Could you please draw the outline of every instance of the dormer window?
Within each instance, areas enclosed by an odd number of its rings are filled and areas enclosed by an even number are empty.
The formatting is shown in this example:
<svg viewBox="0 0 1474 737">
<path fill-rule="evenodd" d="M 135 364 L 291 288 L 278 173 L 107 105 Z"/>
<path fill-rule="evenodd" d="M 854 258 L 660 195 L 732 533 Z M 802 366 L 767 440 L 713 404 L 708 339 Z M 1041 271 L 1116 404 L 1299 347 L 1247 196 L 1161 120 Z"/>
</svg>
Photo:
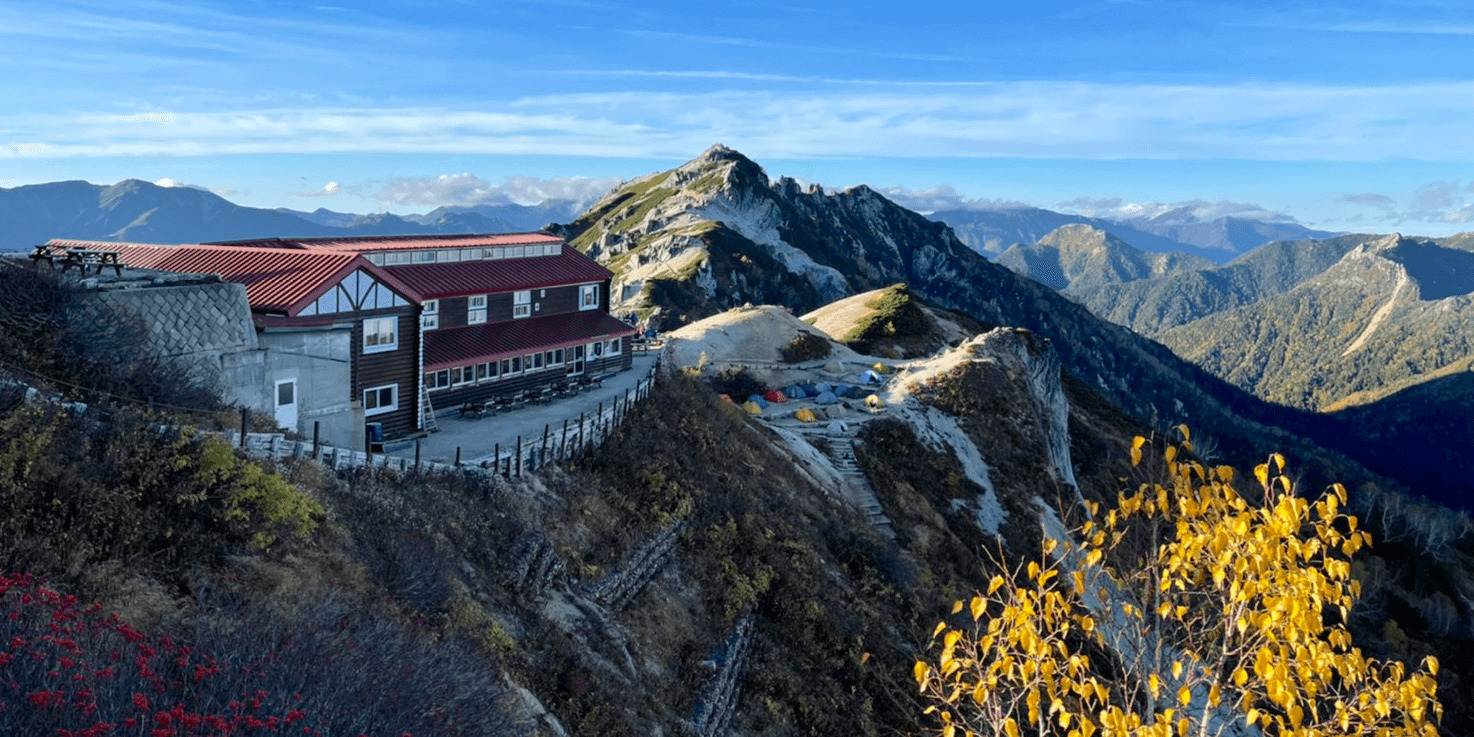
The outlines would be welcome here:
<svg viewBox="0 0 1474 737">
<path fill-rule="evenodd" d="M 579 303 L 580 305 L 580 310 L 589 310 L 598 309 L 600 305 L 599 284 L 582 285 L 579 289 L 580 297 Z"/>
<path fill-rule="evenodd" d="M 439 308 L 439 303 L 438 299 L 433 299 L 422 302 L 421 325 L 422 330 L 432 330 L 438 328 Z"/>
<path fill-rule="evenodd" d="M 530 289 L 522 291 L 514 292 L 513 318 L 526 318 L 531 316 L 532 312 L 532 298 Z"/>
<path fill-rule="evenodd" d="M 487 305 L 488 299 L 487 295 L 473 295 L 468 298 L 467 317 L 467 323 L 470 325 L 482 324 L 486 322 L 488 313 Z"/>
</svg>

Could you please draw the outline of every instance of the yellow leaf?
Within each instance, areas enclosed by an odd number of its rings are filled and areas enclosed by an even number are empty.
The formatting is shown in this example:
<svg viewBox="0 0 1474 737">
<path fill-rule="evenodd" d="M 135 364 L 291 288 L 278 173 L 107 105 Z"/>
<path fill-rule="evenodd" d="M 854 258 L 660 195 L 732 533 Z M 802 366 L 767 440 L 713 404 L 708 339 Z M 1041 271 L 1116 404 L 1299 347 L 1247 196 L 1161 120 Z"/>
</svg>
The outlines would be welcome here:
<svg viewBox="0 0 1474 737">
<path fill-rule="evenodd" d="M 1430 675 L 1436 676 L 1438 674 L 1439 666 L 1439 662 L 1437 658 L 1430 655 L 1425 659 L 1425 663 L 1429 671 Z"/>
<path fill-rule="evenodd" d="M 1149 677 L 1149 688 L 1154 698 L 1155 697 L 1159 696 L 1160 692 L 1161 682 L 1159 676 L 1155 674 L 1151 674 Z"/>
<path fill-rule="evenodd" d="M 951 614 L 956 614 L 960 612 L 963 608 L 963 604 L 961 600 L 956 600 L 951 609 Z"/>
<path fill-rule="evenodd" d="M 991 595 L 1004 585 L 1005 581 L 1001 575 L 995 575 L 992 579 L 987 590 L 987 595 Z"/>
<path fill-rule="evenodd" d="M 1268 486 L 1268 464 L 1258 464 L 1254 470 L 1255 476 L 1261 486 L 1266 487 Z"/>
<path fill-rule="evenodd" d="M 926 682 L 931 671 L 931 666 L 925 662 L 917 661 L 914 666 L 914 675 L 915 679 L 922 687 L 924 692 Z"/>
<path fill-rule="evenodd" d="M 1241 687 L 1246 683 L 1248 676 L 1247 671 L 1243 668 L 1239 668 L 1234 671 L 1232 678 L 1233 681 L 1236 686 Z"/>
<path fill-rule="evenodd" d="M 1182 434 L 1185 441 L 1191 441 L 1191 435 L 1190 430 L 1186 424 L 1180 424 L 1177 428 Z"/>
<path fill-rule="evenodd" d="M 1013 718 L 1008 718 L 1003 725 L 1005 734 L 1009 737 L 1019 737 L 1019 728 L 1016 722 Z"/>
<path fill-rule="evenodd" d="M 1246 723 L 1252 726 L 1259 720 L 1260 712 L 1255 708 L 1251 708 L 1246 715 Z"/>
<path fill-rule="evenodd" d="M 933 640 L 946 629 L 946 622 L 939 622 L 936 626 L 932 635 Z"/>
<path fill-rule="evenodd" d="M 1178 698 L 1180 705 L 1186 706 L 1190 703 L 1192 694 L 1190 689 L 1186 686 L 1184 686 L 1179 689 Z"/>
<path fill-rule="evenodd" d="M 1174 461 L 1177 455 L 1177 448 L 1174 446 L 1168 446 L 1164 452 L 1164 457 L 1167 462 L 1170 463 Z"/>
<path fill-rule="evenodd" d="M 979 620 L 985 609 L 985 600 L 981 597 L 974 597 L 971 601 L 971 614 L 974 621 Z"/>
<path fill-rule="evenodd" d="M 1292 728 L 1298 729 L 1303 721 L 1304 717 L 1304 709 L 1298 704 L 1292 704 L 1289 710 L 1289 716 Z"/>
</svg>

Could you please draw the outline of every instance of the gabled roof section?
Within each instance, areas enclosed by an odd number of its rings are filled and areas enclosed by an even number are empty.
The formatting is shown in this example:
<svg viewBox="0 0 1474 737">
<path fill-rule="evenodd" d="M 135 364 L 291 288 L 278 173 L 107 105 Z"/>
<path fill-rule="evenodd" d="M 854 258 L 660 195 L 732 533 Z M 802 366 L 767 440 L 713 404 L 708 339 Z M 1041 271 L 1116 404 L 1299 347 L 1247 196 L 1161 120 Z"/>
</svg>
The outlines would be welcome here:
<svg viewBox="0 0 1474 737">
<path fill-rule="evenodd" d="M 424 333 L 424 371 L 430 371 L 588 343 L 593 341 L 634 335 L 637 329 L 601 311 L 590 311 L 428 331 Z"/>
<path fill-rule="evenodd" d="M 562 238 L 544 233 L 529 233 L 373 236 L 301 238 L 277 238 L 211 243 L 217 245 L 360 253 L 402 250 L 427 249 L 493 247 L 497 246 L 563 243 Z"/>
<path fill-rule="evenodd" d="M 488 260 L 394 266 L 385 269 L 401 280 L 410 288 L 427 299 L 543 288 L 561 285 L 601 282 L 613 278 L 613 273 L 570 246 L 564 245 L 557 256 L 499 260 Z"/>
<path fill-rule="evenodd" d="M 277 248 L 207 245 L 168 245 L 66 240 L 49 241 L 48 246 L 113 251 L 119 253 L 119 260 L 127 266 L 183 273 L 208 273 L 245 286 L 252 311 L 272 312 L 295 316 L 350 277 L 361 281 L 358 271 L 391 289 L 406 301 L 420 302 L 418 293 L 355 252 L 307 251 Z M 363 291 L 355 288 L 355 297 Z"/>
</svg>

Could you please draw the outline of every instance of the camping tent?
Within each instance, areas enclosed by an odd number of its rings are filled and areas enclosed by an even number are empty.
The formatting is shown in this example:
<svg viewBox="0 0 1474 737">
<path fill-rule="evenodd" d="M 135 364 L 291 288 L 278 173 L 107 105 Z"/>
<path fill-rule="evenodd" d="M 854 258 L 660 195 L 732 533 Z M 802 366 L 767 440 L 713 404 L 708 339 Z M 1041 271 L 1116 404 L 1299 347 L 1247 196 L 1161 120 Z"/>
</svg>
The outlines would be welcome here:
<svg viewBox="0 0 1474 737">
<path fill-rule="evenodd" d="M 877 374 L 886 375 L 892 373 L 893 368 L 881 362 L 877 362 L 872 368 Z"/>
<path fill-rule="evenodd" d="M 827 427 L 827 431 L 832 435 L 843 435 L 847 430 L 847 425 L 843 421 L 837 420 L 832 420 Z"/>
<path fill-rule="evenodd" d="M 833 391 L 833 386 L 827 382 L 821 382 L 815 386 L 814 393 L 817 397 L 817 395 Z"/>
<path fill-rule="evenodd" d="M 757 394 L 752 394 L 745 400 L 749 403 L 752 403 L 756 405 L 761 409 L 768 409 L 769 403 L 763 397 Z"/>
<path fill-rule="evenodd" d="M 877 394 L 872 394 L 865 398 L 865 403 L 868 408 L 873 411 L 878 411 L 884 407 L 885 403 Z"/>
<path fill-rule="evenodd" d="M 859 383 L 876 384 L 880 384 L 884 382 L 884 380 L 875 370 L 868 370 L 859 375 Z"/>
<path fill-rule="evenodd" d="M 787 395 L 782 391 L 777 389 L 771 389 L 763 396 L 766 400 L 772 403 L 786 403 L 788 399 Z"/>
<path fill-rule="evenodd" d="M 758 415 L 762 414 L 762 409 L 759 405 L 752 401 L 747 401 L 742 405 L 742 409 L 749 415 Z"/>
<path fill-rule="evenodd" d="M 815 400 L 816 404 L 823 405 L 833 405 L 838 403 L 838 397 L 833 392 L 827 391 L 819 393 Z"/>
<path fill-rule="evenodd" d="M 802 408 L 795 414 L 795 418 L 800 421 L 805 423 L 816 422 L 818 418 L 813 411 L 807 408 Z"/>
<path fill-rule="evenodd" d="M 802 399 L 811 395 L 807 392 L 798 384 L 788 386 L 784 390 L 784 392 L 789 399 Z"/>
</svg>

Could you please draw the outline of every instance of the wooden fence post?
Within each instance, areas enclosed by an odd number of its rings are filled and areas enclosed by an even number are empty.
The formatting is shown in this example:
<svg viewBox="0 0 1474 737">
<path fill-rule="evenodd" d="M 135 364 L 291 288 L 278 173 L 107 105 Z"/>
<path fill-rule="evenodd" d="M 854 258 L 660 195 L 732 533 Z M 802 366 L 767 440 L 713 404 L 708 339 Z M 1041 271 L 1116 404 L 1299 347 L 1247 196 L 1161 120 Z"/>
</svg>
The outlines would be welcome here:
<svg viewBox="0 0 1474 737">
<path fill-rule="evenodd" d="M 517 439 L 516 454 L 516 474 L 520 479 L 523 470 L 522 465 L 522 436 L 518 435 Z"/>
<path fill-rule="evenodd" d="M 415 458 L 414 463 L 415 471 L 418 472 L 421 470 L 421 440 L 417 439 L 415 443 Z"/>
<path fill-rule="evenodd" d="M 241 414 L 240 448 L 244 450 L 247 446 L 247 439 L 249 412 L 248 408 L 242 406 Z"/>
<path fill-rule="evenodd" d="M 558 457 L 560 461 L 565 460 L 566 456 L 568 421 L 566 416 L 563 422 L 563 429 L 560 438 L 558 453 Z"/>
<path fill-rule="evenodd" d="M 313 434 L 312 459 L 315 461 L 319 460 L 320 454 L 320 421 L 314 421 L 313 428 Z"/>
<path fill-rule="evenodd" d="M 462 464 L 461 458 L 462 454 L 462 448 L 457 445 L 455 453 L 455 467 L 459 468 Z"/>
<path fill-rule="evenodd" d="M 538 467 L 540 468 L 545 465 L 545 461 L 547 450 L 550 426 L 545 422 L 545 426 L 538 458 Z"/>
</svg>

